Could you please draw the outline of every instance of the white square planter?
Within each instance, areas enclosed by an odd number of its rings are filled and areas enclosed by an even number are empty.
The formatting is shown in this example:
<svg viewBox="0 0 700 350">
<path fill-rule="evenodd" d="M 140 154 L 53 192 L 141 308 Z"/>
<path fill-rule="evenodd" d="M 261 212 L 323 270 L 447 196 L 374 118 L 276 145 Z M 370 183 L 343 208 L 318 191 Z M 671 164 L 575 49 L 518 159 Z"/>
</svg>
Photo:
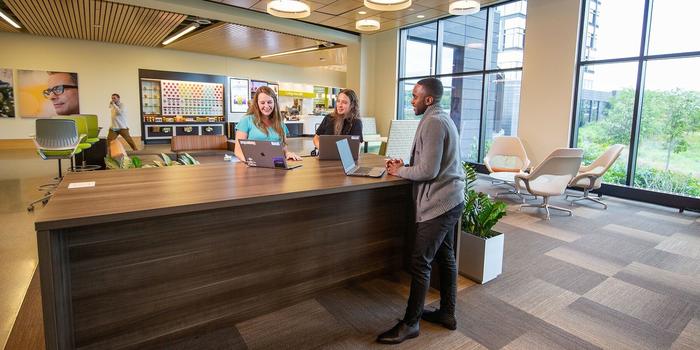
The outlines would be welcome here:
<svg viewBox="0 0 700 350">
<path fill-rule="evenodd" d="M 482 284 L 487 282 L 495 278 L 502 273 L 502 267 L 504 244 L 504 234 L 499 234 L 496 236 L 486 239 L 463 232 L 461 232 L 459 251 L 459 263 L 458 270 L 460 274 Z"/>
</svg>

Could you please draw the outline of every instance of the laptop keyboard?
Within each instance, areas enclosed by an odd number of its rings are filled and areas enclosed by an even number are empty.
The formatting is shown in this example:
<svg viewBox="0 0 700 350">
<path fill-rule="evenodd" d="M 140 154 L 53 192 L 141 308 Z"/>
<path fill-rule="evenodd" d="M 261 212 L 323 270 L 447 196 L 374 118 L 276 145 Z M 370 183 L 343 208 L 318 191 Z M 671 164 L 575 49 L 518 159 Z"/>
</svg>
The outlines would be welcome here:
<svg viewBox="0 0 700 350">
<path fill-rule="evenodd" d="M 355 172 L 354 170 L 354 174 L 364 175 L 368 175 L 372 173 L 372 167 L 359 167 Z"/>
</svg>

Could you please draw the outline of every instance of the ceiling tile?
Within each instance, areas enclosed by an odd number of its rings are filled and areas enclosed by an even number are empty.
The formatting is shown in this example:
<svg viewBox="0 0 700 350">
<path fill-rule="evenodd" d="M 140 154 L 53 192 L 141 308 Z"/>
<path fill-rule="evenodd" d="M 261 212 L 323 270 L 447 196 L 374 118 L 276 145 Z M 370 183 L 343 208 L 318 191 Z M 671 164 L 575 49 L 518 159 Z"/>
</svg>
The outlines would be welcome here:
<svg viewBox="0 0 700 350">
<path fill-rule="evenodd" d="M 353 22 L 351 19 L 335 16 L 337 17 L 333 17 L 328 20 L 321 22 L 322 25 L 333 27 L 338 27 L 348 23 Z"/>
<path fill-rule="evenodd" d="M 270 1 L 259 1 L 252 6 L 249 8 L 263 12 L 267 12 L 267 3 Z M 318 2 L 312 1 L 303 1 L 308 5 L 309 5 L 311 11 L 313 12 L 326 5 Z"/>
<path fill-rule="evenodd" d="M 372 16 L 382 13 L 383 12 L 371 9 L 370 9 L 364 6 L 362 6 L 362 7 L 348 11 L 339 15 L 339 16 L 351 19 L 358 20 L 356 19 L 361 19 Z M 366 12 L 366 14 L 359 14 L 360 10 Z"/>
<path fill-rule="evenodd" d="M 410 8 L 402 10 L 396 11 L 390 11 L 382 12 L 382 17 L 385 18 L 392 19 L 396 19 L 404 17 L 427 9 L 427 7 L 422 6 L 413 4 Z"/>
<path fill-rule="evenodd" d="M 334 17 L 333 15 L 330 15 L 318 12 L 312 12 L 311 15 L 300 20 L 311 23 L 317 24 L 330 19 Z"/>
<path fill-rule="evenodd" d="M 357 9 L 363 6 L 363 2 L 358 0 L 340 0 L 331 4 L 320 7 L 317 11 L 333 15 L 339 15 L 349 11 Z"/>
</svg>

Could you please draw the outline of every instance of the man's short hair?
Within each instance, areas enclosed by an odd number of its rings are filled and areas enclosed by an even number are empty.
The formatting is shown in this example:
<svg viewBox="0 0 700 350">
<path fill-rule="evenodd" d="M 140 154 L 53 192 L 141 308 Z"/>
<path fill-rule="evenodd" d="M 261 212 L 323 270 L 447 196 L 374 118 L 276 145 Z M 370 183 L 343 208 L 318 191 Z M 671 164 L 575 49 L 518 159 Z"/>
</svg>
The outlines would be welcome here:
<svg viewBox="0 0 700 350">
<path fill-rule="evenodd" d="M 417 84 L 422 86 L 427 95 L 434 97 L 435 100 L 438 101 L 440 100 L 443 94 L 444 90 L 443 85 L 439 79 L 430 77 L 432 78 L 425 78 L 418 81 Z"/>
<path fill-rule="evenodd" d="M 67 72 L 49 71 L 48 73 L 49 75 L 58 74 L 68 74 L 70 77 L 74 85 L 78 86 L 78 74 L 76 73 Z"/>
<path fill-rule="evenodd" d="M 110 96 L 117 96 L 115 97 L 120 98 L 120 95 L 116 93 L 114 93 Z"/>
</svg>

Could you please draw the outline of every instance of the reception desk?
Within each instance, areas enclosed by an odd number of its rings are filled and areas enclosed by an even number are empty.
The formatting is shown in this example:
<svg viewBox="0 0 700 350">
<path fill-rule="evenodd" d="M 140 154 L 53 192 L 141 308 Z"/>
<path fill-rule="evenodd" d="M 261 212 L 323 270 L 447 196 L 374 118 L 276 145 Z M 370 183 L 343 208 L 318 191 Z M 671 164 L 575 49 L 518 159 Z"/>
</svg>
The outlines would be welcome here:
<svg viewBox="0 0 700 350">
<path fill-rule="evenodd" d="M 400 269 L 414 231 L 414 213 L 410 182 L 388 175 L 378 179 L 344 176 L 339 161 L 321 161 L 305 157 L 302 167 L 290 171 L 248 167 L 240 163 L 219 163 L 202 165 L 68 174 L 47 207 L 42 210 L 36 222 L 46 341 L 48 349 L 148 348 L 161 346 L 175 339 L 230 325 L 282 308 L 313 296 L 324 290 L 344 285 L 350 281 Z M 361 165 L 383 166 L 383 158 L 373 155 L 361 155 Z M 68 189 L 69 183 L 95 181 L 95 187 Z"/>
</svg>

